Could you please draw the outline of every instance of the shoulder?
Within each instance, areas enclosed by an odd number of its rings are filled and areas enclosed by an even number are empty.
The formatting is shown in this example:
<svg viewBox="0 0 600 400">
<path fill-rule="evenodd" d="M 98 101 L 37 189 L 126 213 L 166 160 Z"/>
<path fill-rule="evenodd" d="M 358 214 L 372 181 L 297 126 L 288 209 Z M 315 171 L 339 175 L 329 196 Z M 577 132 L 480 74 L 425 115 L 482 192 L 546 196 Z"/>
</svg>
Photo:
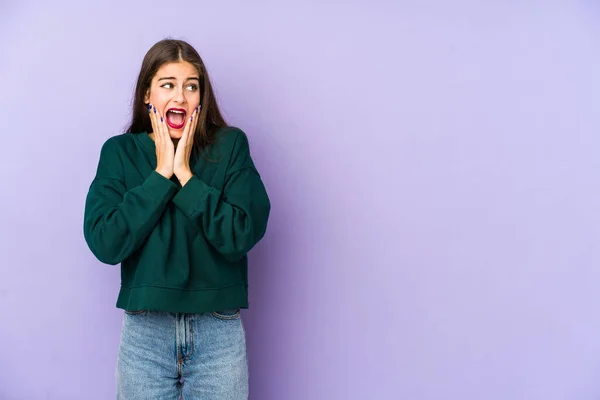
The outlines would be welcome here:
<svg viewBox="0 0 600 400">
<path fill-rule="evenodd" d="M 215 135 L 215 147 L 219 154 L 220 154 L 227 160 L 238 157 L 242 153 L 249 153 L 249 146 L 248 137 L 242 129 L 232 126 L 227 126 L 219 129 Z"/>
<path fill-rule="evenodd" d="M 130 153 L 135 145 L 135 141 L 134 134 L 128 133 L 124 133 L 107 138 L 101 148 L 97 171 L 97 176 L 110 177 L 115 177 L 120 175 L 124 167 L 124 154 Z"/>
<path fill-rule="evenodd" d="M 248 140 L 247 136 L 243 130 L 237 127 L 231 126 L 227 126 L 219 129 L 216 134 L 216 139 L 217 143 L 218 143 L 226 148 L 230 148 L 233 149 L 237 147 L 248 147 Z"/>
<path fill-rule="evenodd" d="M 229 172 L 249 167 L 256 169 L 251 159 L 248 137 L 242 129 L 232 126 L 228 126 L 218 129 L 216 136 L 216 142 L 221 154 L 225 156 L 223 160 L 227 164 Z"/>
<path fill-rule="evenodd" d="M 141 145 L 139 135 L 141 134 L 133 133 L 123 133 L 107 138 L 101 147 L 100 156 L 100 163 L 121 163 L 123 159 L 127 159 L 138 152 Z"/>
<path fill-rule="evenodd" d="M 101 152 L 104 153 L 112 152 L 113 153 L 117 153 L 120 151 L 125 150 L 129 147 L 134 145 L 135 138 L 133 136 L 137 134 L 127 133 L 123 133 L 110 137 L 103 143 Z"/>
</svg>

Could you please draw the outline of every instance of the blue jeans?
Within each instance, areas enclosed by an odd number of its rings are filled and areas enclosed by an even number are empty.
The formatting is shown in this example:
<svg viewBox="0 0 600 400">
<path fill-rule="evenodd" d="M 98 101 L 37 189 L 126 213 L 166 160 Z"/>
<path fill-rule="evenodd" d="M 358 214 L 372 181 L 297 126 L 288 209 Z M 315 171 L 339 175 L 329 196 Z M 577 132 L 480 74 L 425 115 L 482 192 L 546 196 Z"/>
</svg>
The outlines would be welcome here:
<svg viewBox="0 0 600 400">
<path fill-rule="evenodd" d="M 245 334 L 239 310 L 228 310 L 218 312 L 198 314 L 182 314 L 142 311 L 137 312 L 125 311 L 116 368 L 117 399 L 122 400 L 154 399 L 161 400 L 193 400 L 197 399 L 210 400 L 246 400 L 248 396 L 248 371 Z"/>
</svg>

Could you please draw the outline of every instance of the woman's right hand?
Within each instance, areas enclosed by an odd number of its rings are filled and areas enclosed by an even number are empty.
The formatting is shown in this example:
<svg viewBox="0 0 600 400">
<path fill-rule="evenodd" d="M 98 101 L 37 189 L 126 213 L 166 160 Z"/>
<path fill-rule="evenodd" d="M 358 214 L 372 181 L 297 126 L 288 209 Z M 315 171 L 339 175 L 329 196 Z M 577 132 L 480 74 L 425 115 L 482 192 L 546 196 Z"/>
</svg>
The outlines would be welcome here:
<svg viewBox="0 0 600 400">
<path fill-rule="evenodd" d="M 150 118 L 154 135 L 157 163 L 156 171 L 168 179 L 170 179 L 174 172 L 174 145 L 169 133 L 165 120 L 158 112 L 154 106 L 148 105 Z"/>
</svg>

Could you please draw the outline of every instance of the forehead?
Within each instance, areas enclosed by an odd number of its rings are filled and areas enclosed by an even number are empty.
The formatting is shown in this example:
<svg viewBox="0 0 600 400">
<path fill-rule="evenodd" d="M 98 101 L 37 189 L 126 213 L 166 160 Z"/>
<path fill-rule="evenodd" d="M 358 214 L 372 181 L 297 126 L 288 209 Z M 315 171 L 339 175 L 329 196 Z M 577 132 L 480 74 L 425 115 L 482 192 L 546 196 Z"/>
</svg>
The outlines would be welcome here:
<svg viewBox="0 0 600 400">
<path fill-rule="evenodd" d="M 160 67 L 155 75 L 154 79 L 159 79 L 163 77 L 173 77 L 179 79 L 186 79 L 192 77 L 198 78 L 199 76 L 197 69 L 190 63 L 186 61 L 180 61 L 178 62 L 173 62 L 167 63 Z"/>
</svg>

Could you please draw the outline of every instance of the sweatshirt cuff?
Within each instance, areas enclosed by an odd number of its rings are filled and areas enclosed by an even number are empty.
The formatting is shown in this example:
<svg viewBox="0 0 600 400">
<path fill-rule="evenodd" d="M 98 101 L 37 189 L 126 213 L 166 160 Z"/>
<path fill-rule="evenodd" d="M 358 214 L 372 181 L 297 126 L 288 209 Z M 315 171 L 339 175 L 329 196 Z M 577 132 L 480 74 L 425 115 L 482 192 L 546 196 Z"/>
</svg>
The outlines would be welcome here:
<svg viewBox="0 0 600 400">
<path fill-rule="evenodd" d="M 220 197 L 220 192 L 216 189 L 203 182 L 201 179 L 194 175 L 193 175 L 183 187 L 179 191 L 173 199 L 174 204 L 183 211 L 184 214 L 189 218 L 193 218 L 202 213 L 205 208 L 207 199 L 212 193 Z"/>
<path fill-rule="evenodd" d="M 154 170 L 142 184 L 142 187 L 146 193 L 150 194 L 151 196 L 159 199 L 163 199 L 167 196 L 171 196 L 177 191 L 178 187 L 175 183 L 155 171 Z"/>
</svg>

